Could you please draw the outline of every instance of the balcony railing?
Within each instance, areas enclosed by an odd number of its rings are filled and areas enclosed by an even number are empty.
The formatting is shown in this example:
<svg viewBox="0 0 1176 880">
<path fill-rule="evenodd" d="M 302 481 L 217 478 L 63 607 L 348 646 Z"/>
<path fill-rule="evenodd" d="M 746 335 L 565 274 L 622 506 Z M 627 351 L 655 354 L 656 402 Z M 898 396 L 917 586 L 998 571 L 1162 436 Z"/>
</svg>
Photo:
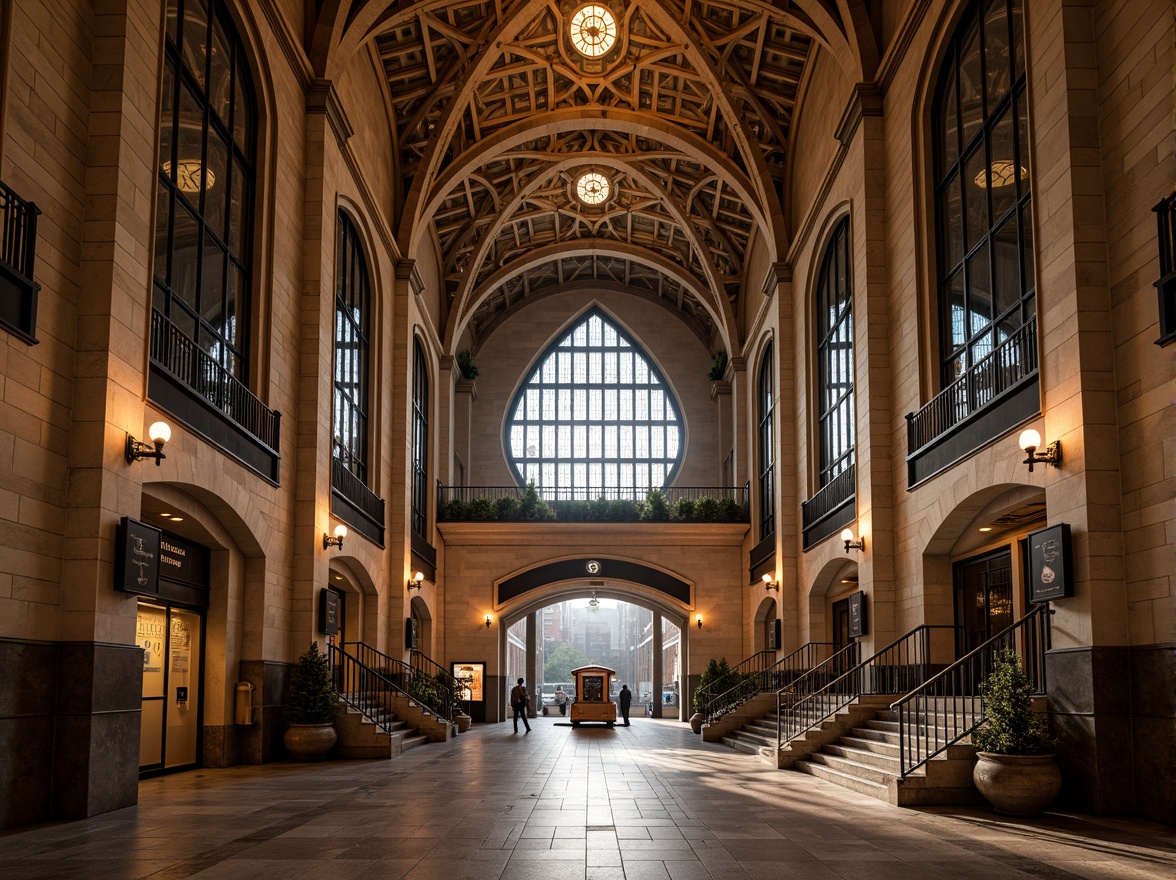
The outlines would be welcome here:
<svg viewBox="0 0 1176 880">
<path fill-rule="evenodd" d="M 278 478 L 277 462 L 279 458 L 280 414 L 263 404 L 253 393 L 158 311 L 153 311 L 151 330 L 152 381 L 149 385 L 149 396 L 211 441 L 276 483 Z"/>
<path fill-rule="evenodd" d="M 749 487 L 739 487 L 674 487 L 658 490 L 613 487 L 588 489 L 536 487 L 534 497 L 525 486 L 485 487 L 438 486 L 438 522 L 517 521 L 606 522 L 692 522 L 715 523 L 728 522 L 749 523 Z"/>
<path fill-rule="evenodd" d="M 371 490 L 337 458 L 332 457 L 332 512 L 349 525 L 380 546 L 384 546 L 385 512 L 385 502 Z"/>
<path fill-rule="evenodd" d="M 909 486 L 920 482 L 1040 411 L 1040 401 L 1036 391 L 1038 368 L 1037 322 L 1031 319 L 917 412 L 907 414 Z M 927 455 L 928 451 L 942 445 L 950 436 L 956 440 L 937 455 Z"/>
<path fill-rule="evenodd" d="M 1153 209 L 1157 216 L 1160 274 L 1160 278 L 1154 283 L 1157 290 L 1159 310 L 1160 337 L 1155 343 L 1162 346 L 1176 341 L 1176 223 L 1173 218 L 1176 213 L 1176 193 L 1160 201 Z"/>
<path fill-rule="evenodd" d="M 35 257 L 37 219 L 41 212 L 34 203 L 24 200 L 5 184 L 0 183 L 0 287 L 0 320 L 29 343 L 36 343 L 35 330 L 39 285 L 33 280 Z"/>
<path fill-rule="evenodd" d="M 837 475 L 810 499 L 801 503 L 805 549 L 838 532 L 856 517 L 855 495 L 856 489 L 856 464 L 851 464 Z"/>
</svg>

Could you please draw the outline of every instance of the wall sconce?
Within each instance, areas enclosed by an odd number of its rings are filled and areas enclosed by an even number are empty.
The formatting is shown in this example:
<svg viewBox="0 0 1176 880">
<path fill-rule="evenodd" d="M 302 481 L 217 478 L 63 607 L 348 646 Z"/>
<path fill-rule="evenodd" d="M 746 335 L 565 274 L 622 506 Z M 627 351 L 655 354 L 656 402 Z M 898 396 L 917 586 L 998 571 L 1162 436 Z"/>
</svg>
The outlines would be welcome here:
<svg viewBox="0 0 1176 880">
<path fill-rule="evenodd" d="M 698 629 L 701 629 L 703 625 L 703 619 L 701 614 L 697 614 L 695 620 Z"/>
<path fill-rule="evenodd" d="M 333 536 L 324 533 L 323 540 L 323 546 L 324 550 L 332 546 L 342 548 L 344 539 L 348 533 L 347 527 L 341 524 L 335 528 Z"/>
<path fill-rule="evenodd" d="M 422 587 L 424 576 L 423 572 L 417 571 L 413 577 L 407 581 L 407 588 L 410 592 L 415 589 L 419 591 Z"/>
<path fill-rule="evenodd" d="M 490 628 L 492 623 L 492 619 L 490 614 L 486 614 L 484 617 L 484 623 L 486 628 Z"/>
<path fill-rule="evenodd" d="M 1023 463 L 1028 465 L 1029 472 L 1033 472 L 1034 463 L 1045 463 L 1059 468 L 1062 456 L 1060 441 L 1055 441 L 1047 446 L 1044 452 L 1036 452 L 1041 444 L 1041 438 L 1038 432 L 1032 429 L 1027 429 L 1020 434 L 1018 443 L 1027 456 Z"/>
<path fill-rule="evenodd" d="M 171 438 L 171 428 L 164 422 L 158 421 L 150 425 L 148 433 L 151 442 L 147 443 L 137 440 L 128 433 L 125 448 L 125 457 L 128 464 L 147 458 L 154 458 L 158 468 L 161 464 L 162 459 L 166 457 L 163 452 L 164 446 Z"/>
<path fill-rule="evenodd" d="M 773 581 L 771 574 L 765 573 L 762 578 L 766 592 L 774 591 L 779 592 L 780 588 L 779 584 Z"/>
<path fill-rule="evenodd" d="M 865 545 L 864 536 L 855 542 L 853 533 L 851 529 L 847 528 L 840 533 L 840 539 L 844 542 L 846 554 L 852 549 L 860 551 L 865 551 Z"/>
</svg>

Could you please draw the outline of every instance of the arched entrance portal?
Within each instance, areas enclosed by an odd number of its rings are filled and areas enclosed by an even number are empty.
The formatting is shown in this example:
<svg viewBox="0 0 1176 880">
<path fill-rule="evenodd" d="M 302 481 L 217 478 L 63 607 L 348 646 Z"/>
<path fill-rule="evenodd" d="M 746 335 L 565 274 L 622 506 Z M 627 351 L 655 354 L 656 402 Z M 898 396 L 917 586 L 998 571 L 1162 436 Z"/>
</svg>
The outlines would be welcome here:
<svg viewBox="0 0 1176 880">
<path fill-rule="evenodd" d="M 582 559 L 576 558 L 544 563 L 514 574 L 495 583 L 496 609 L 500 620 L 498 652 L 500 668 L 506 669 L 509 648 L 508 631 L 517 621 L 526 620 L 526 635 L 524 640 L 526 677 L 535 695 L 534 682 L 538 681 L 540 638 L 538 612 L 547 606 L 592 596 L 628 603 L 652 611 L 652 693 L 660 697 L 652 701 L 653 717 L 662 717 L 664 713 L 660 695 L 666 682 L 663 664 L 662 621 L 674 624 L 681 634 L 682 681 L 689 681 L 689 616 L 693 608 L 694 584 L 669 572 L 629 560 L 605 558 Z M 677 708 L 679 720 L 686 720 L 689 695 L 683 685 Z M 500 701 L 505 704 L 507 684 L 504 680 Z"/>
</svg>

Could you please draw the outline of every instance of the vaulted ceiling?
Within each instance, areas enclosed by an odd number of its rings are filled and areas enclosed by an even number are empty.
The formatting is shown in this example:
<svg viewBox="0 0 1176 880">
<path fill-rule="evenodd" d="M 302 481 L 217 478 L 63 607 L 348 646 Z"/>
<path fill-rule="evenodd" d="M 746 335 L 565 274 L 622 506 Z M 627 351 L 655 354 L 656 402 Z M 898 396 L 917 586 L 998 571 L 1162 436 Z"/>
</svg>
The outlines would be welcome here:
<svg viewBox="0 0 1176 880">
<path fill-rule="evenodd" d="M 415 258 L 426 240 L 438 242 L 448 311 L 443 343 L 450 350 L 467 329 L 476 343 L 514 309 L 538 296 L 586 284 L 621 289 L 656 301 L 678 313 L 708 347 L 739 353 L 736 319 L 743 286 L 749 247 L 758 235 L 774 262 L 788 245 L 783 206 L 787 201 L 790 136 L 799 85 L 817 46 L 831 53 L 858 82 L 877 60 L 863 0 L 732 0 L 611 0 L 592 3 L 613 17 L 612 46 L 594 30 L 577 46 L 570 24 L 584 2 L 473 0 L 320 0 L 310 51 L 318 73 L 329 78 L 357 48 L 373 40 L 390 88 L 404 196 L 396 230 L 402 253 Z M 607 179 L 608 196 L 595 205 L 577 193 L 577 181 L 589 172 Z"/>
</svg>

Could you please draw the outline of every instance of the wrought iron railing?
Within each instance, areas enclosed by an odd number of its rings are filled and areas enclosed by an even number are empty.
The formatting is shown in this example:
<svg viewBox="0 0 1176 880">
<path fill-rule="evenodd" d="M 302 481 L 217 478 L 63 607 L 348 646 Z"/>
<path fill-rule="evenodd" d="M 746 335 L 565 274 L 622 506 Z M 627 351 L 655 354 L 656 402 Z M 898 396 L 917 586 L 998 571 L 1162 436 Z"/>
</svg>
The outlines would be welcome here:
<svg viewBox="0 0 1176 880">
<path fill-rule="evenodd" d="M 760 694 L 781 690 L 832 655 L 833 643 L 811 642 L 775 662 L 776 651 L 760 652 L 708 688 L 709 693 L 704 695 L 703 707 L 704 723 L 712 723 L 747 700 Z M 755 661 L 750 667 L 744 668 L 750 661 Z"/>
<path fill-rule="evenodd" d="M 958 379 L 948 386 L 916 413 L 907 413 L 907 454 L 912 454 L 939 438 L 974 413 L 979 411 L 1038 371 L 1037 323 L 1035 318 L 1028 321 Z"/>
<path fill-rule="evenodd" d="M 855 498 L 856 484 L 856 464 L 850 464 L 847 468 L 837 475 L 808 500 L 801 503 L 802 515 L 802 528 L 807 530 Z"/>
<path fill-rule="evenodd" d="M 33 277 L 35 257 L 37 219 L 41 212 L 35 203 L 23 199 L 4 183 L 0 182 L 0 214 L 2 222 L 0 229 L 0 260 L 15 273 L 23 278 L 29 285 L 33 285 Z"/>
<path fill-rule="evenodd" d="M 1010 647 L 1018 652 L 1035 695 L 1044 695 L 1046 691 L 1045 651 L 1050 647 L 1050 610 L 1047 605 L 1041 605 L 892 704 L 891 709 L 898 715 L 900 776 L 904 777 L 969 734 L 986 720 L 985 708 L 979 693 L 979 685 L 988 675 L 998 654 Z"/>
<path fill-rule="evenodd" d="M 614 487 L 603 488 L 535 487 L 538 497 L 550 512 L 546 519 L 565 522 L 608 521 L 749 522 L 749 490 L 746 484 L 741 487 L 671 487 L 658 490 Z M 539 518 L 521 504 L 528 490 L 518 486 L 469 487 L 465 486 L 438 486 L 438 520 L 454 522 L 488 521 L 511 522 Z M 661 494 L 654 503 L 655 493 Z"/>
<path fill-rule="evenodd" d="M 159 311 L 152 312 L 150 357 L 154 363 L 171 374 L 214 408 L 274 453 L 278 452 L 280 429 L 280 414 L 270 409 L 214 359 Z"/>
<path fill-rule="evenodd" d="M 704 717 L 711 701 L 751 675 L 757 675 L 774 663 L 776 651 L 762 650 L 748 657 L 722 675 L 696 690 L 694 698 L 695 705 L 702 706 Z"/>
<path fill-rule="evenodd" d="M 823 663 L 778 694 L 777 748 L 781 747 L 832 716 L 860 697 L 867 695 L 904 694 L 925 682 L 933 672 L 933 656 L 954 656 L 954 647 L 946 644 L 933 651 L 932 635 L 951 635 L 953 645 L 956 626 L 921 625 L 850 668 L 846 664 L 848 647 L 832 657 L 828 670 Z"/>
<path fill-rule="evenodd" d="M 0 283 L 3 287 L 0 297 L 0 318 L 34 342 L 39 285 L 34 280 L 37 219 L 41 212 L 35 203 L 24 200 L 5 184 L 0 183 Z"/>
<path fill-rule="evenodd" d="M 449 707 L 448 713 L 444 716 L 448 720 L 452 720 L 459 692 L 459 685 L 452 673 L 434 661 L 418 649 L 412 649 L 410 656 L 410 663 L 416 675 L 421 676 L 430 676 L 435 683 L 439 693 L 445 700 Z"/>
<path fill-rule="evenodd" d="M 343 702 L 355 709 L 386 732 L 390 730 L 388 720 L 391 716 L 392 698 L 393 694 L 408 696 L 388 675 L 365 664 L 341 648 L 332 644 L 327 647 L 333 684 Z"/>
<path fill-rule="evenodd" d="M 342 645 L 344 651 L 356 657 L 359 662 L 383 675 L 397 691 L 415 701 L 440 719 L 450 723 L 453 716 L 454 687 L 449 684 L 453 677 L 446 673 L 448 680 L 438 678 L 423 668 L 419 670 L 400 660 L 385 654 L 364 642 L 347 642 Z"/>
<path fill-rule="evenodd" d="M 332 488 L 382 531 L 385 525 L 385 502 L 365 485 L 362 480 L 346 467 L 342 461 L 332 457 Z"/>
</svg>

